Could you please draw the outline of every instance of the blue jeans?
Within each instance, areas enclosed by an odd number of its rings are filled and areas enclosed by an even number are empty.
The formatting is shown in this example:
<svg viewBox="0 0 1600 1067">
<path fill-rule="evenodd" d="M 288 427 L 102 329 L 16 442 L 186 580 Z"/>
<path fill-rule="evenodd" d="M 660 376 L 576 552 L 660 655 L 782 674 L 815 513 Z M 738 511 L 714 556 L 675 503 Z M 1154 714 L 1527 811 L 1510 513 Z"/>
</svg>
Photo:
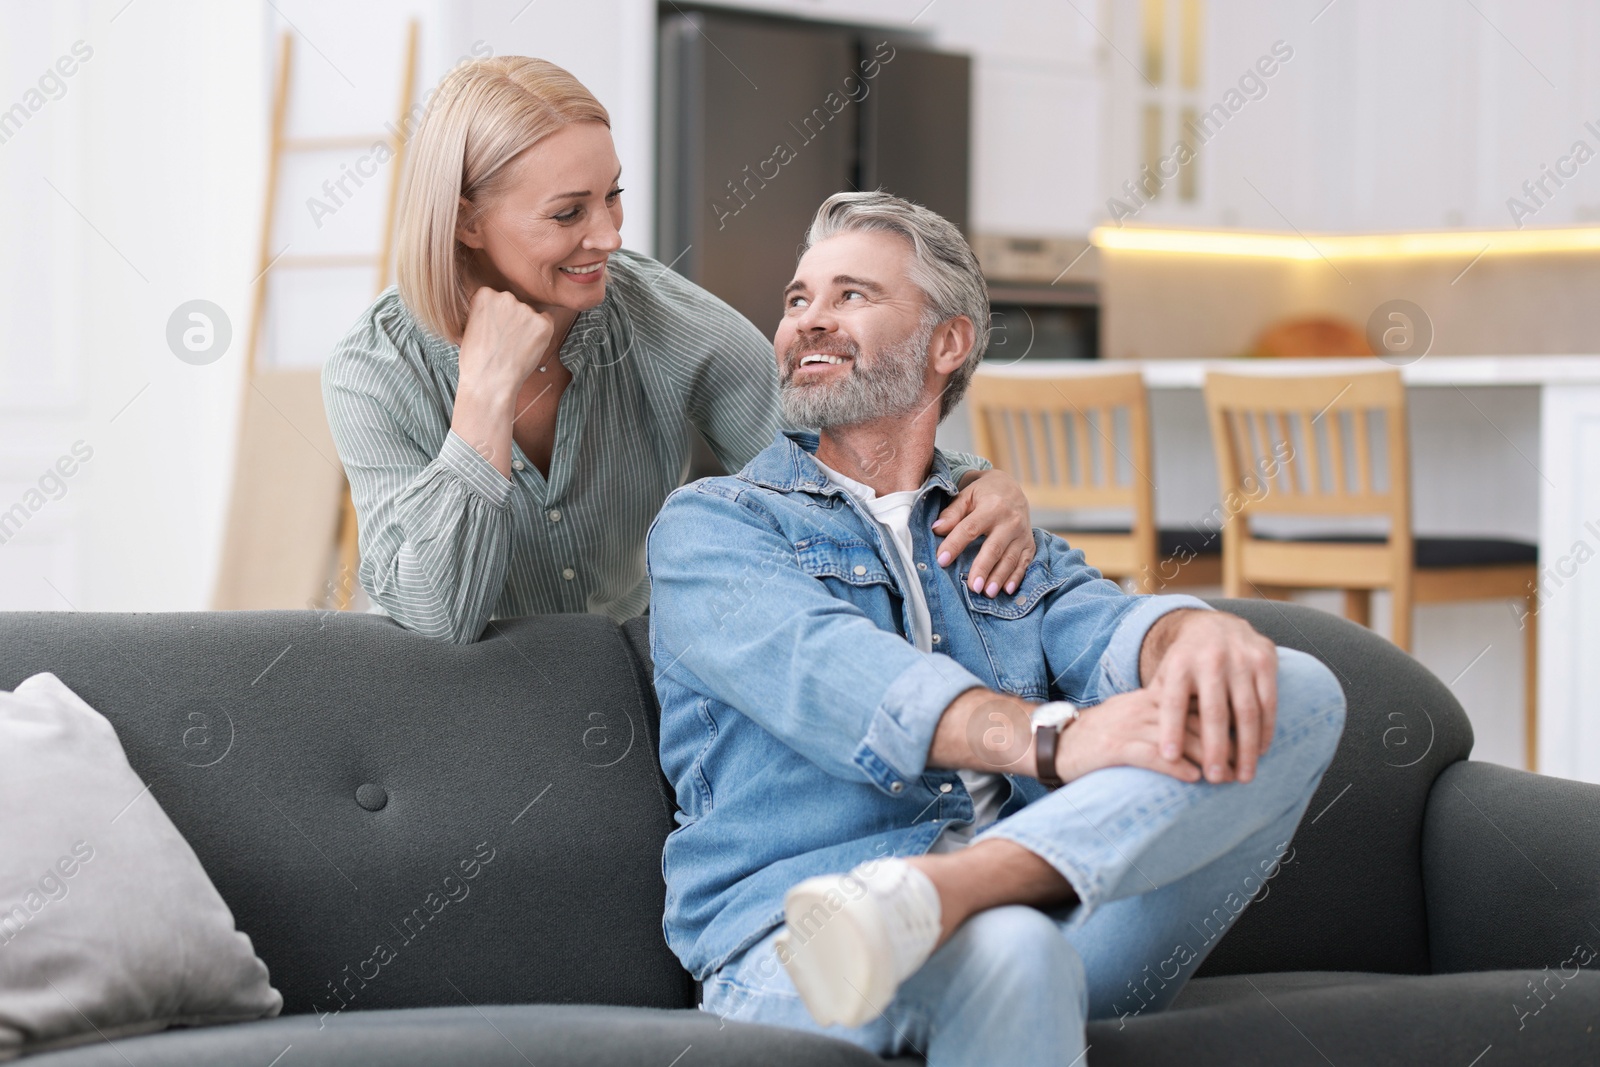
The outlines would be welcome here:
<svg viewBox="0 0 1600 1067">
<path fill-rule="evenodd" d="M 1075 889 L 1079 903 L 1053 914 L 1024 906 L 998 907 L 969 918 L 899 990 L 880 1018 L 858 1028 L 816 1026 L 774 955 L 775 930 L 705 982 L 702 1009 L 730 1019 L 829 1033 L 881 1055 L 922 1054 L 931 1067 L 997 1063 L 1066 1067 L 1083 1056 L 1086 1020 L 1132 1017 L 1166 1008 L 1247 904 L 1271 891 L 1267 883 L 1292 856 L 1290 841 L 1336 749 L 1344 720 L 1345 698 L 1331 671 L 1310 655 L 1279 647 L 1277 726 L 1271 746 L 1251 783 L 1190 784 L 1147 770 L 1118 766 L 1091 773 L 987 828 L 977 839 L 1003 838 L 1022 845 L 1054 866 Z"/>
</svg>

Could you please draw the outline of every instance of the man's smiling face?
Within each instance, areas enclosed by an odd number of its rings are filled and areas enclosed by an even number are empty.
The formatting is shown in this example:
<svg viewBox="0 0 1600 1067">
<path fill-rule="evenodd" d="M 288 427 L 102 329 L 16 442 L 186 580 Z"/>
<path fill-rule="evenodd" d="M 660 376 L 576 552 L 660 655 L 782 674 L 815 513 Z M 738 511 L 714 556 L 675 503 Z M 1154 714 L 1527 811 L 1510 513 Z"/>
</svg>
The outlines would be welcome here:
<svg viewBox="0 0 1600 1067">
<path fill-rule="evenodd" d="M 785 419 L 792 424 L 822 428 L 905 414 L 922 405 L 927 375 L 927 348 L 932 329 L 923 292 L 911 281 L 912 249 L 907 241 L 891 233 L 857 231 L 840 234 L 818 243 L 804 254 L 784 295 L 784 316 L 774 337 Z"/>
</svg>

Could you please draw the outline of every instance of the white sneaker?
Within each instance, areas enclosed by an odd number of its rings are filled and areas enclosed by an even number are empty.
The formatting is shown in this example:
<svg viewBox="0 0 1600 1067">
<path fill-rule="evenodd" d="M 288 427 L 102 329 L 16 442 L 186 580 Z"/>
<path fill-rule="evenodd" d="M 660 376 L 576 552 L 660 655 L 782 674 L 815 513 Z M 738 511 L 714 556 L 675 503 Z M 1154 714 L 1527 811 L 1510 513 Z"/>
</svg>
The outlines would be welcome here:
<svg viewBox="0 0 1600 1067">
<path fill-rule="evenodd" d="M 925 874 L 899 858 L 864 863 L 846 875 L 827 875 L 809 879 L 789 890 L 785 900 L 785 928 L 775 941 L 778 956 L 814 1020 L 821 1025 L 860 1026 L 879 1016 L 902 984 L 930 957 L 940 934 L 941 906 L 937 891 Z"/>
</svg>

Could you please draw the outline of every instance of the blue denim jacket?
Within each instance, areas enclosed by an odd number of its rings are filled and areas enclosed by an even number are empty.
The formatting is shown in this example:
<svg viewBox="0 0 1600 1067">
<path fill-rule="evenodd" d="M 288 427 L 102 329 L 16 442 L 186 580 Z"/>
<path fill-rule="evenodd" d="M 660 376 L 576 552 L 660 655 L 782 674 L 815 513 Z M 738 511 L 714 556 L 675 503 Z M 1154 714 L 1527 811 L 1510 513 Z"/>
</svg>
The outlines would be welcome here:
<svg viewBox="0 0 1600 1067">
<path fill-rule="evenodd" d="M 650 530 L 647 551 L 652 590 L 651 647 L 661 711 L 660 761 L 681 809 L 664 851 L 666 941 L 688 969 L 702 981 L 781 923 L 784 892 L 808 876 L 846 870 L 873 857 L 923 854 L 950 822 L 971 822 L 973 805 L 956 771 L 928 768 L 927 754 L 943 709 L 968 688 L 985 687 L 1037 701 L 1059 698 L 1090 705 L 1139 685 L 1138 659 L 1144 634 L 1159 616 L 1178 608 L 1208 606 L 1188 596 L 1128 596 L 1057 536 L 1035 529 L 1037 553 L 1016 594 L 987 599 L 965 585 L 978 545 L 941 569 L 931 523 L 957 492 L 946 454 L 938 453 L 911 517 L 917 573 L 905 576 L 876 522 L 828 480 L 814 459 L 815 434 L 783 433 L 736 476 L 702 480 L 672 493 Z M 921 583 L 932 620 L 936 653 L 924 654 L 912 644 L 903 582 Z M 1011 774 L 1002 818 L 1044 795 L 1045 789 L 1032 777 Z"/>
</svg>

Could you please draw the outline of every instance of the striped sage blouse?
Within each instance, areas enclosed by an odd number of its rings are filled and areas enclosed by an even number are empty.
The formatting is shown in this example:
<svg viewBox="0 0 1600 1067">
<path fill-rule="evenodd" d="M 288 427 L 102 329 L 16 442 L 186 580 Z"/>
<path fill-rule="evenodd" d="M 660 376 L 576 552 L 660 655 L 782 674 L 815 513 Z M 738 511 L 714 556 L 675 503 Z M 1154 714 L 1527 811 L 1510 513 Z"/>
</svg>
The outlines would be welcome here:
<svg viewBox="0 0 1600 1067">
<path fill-rule="evenodd" d="M 691 456 L 690 426 L 698 427 L 725 468 L 736 472 L 772 441 L 779 428 L 776 367 L 771 342 L 727 304 L 648 257 L 621 250 L 609 258 L 606 296 L 599 306 L 579 313 L 558 354 L 573 377 L 560 399 L 548 480 L 513 442 L 512 476 L 509 480 L 450 429 L 459 373 L 457 347 L 424 331 L 392 288 L 381 294 L 329 357 L 321 377 L 327 414 L 359 517 L 360 582 L 376 605 L 411 630 L 458 643 L 476 641 L 490 619 L 542 613 L 595 612 L 621 621 L 644 612 L 650 596 L 645 566 L 645 534 L 667 495 L 684 480 Z"/>
</svg>

